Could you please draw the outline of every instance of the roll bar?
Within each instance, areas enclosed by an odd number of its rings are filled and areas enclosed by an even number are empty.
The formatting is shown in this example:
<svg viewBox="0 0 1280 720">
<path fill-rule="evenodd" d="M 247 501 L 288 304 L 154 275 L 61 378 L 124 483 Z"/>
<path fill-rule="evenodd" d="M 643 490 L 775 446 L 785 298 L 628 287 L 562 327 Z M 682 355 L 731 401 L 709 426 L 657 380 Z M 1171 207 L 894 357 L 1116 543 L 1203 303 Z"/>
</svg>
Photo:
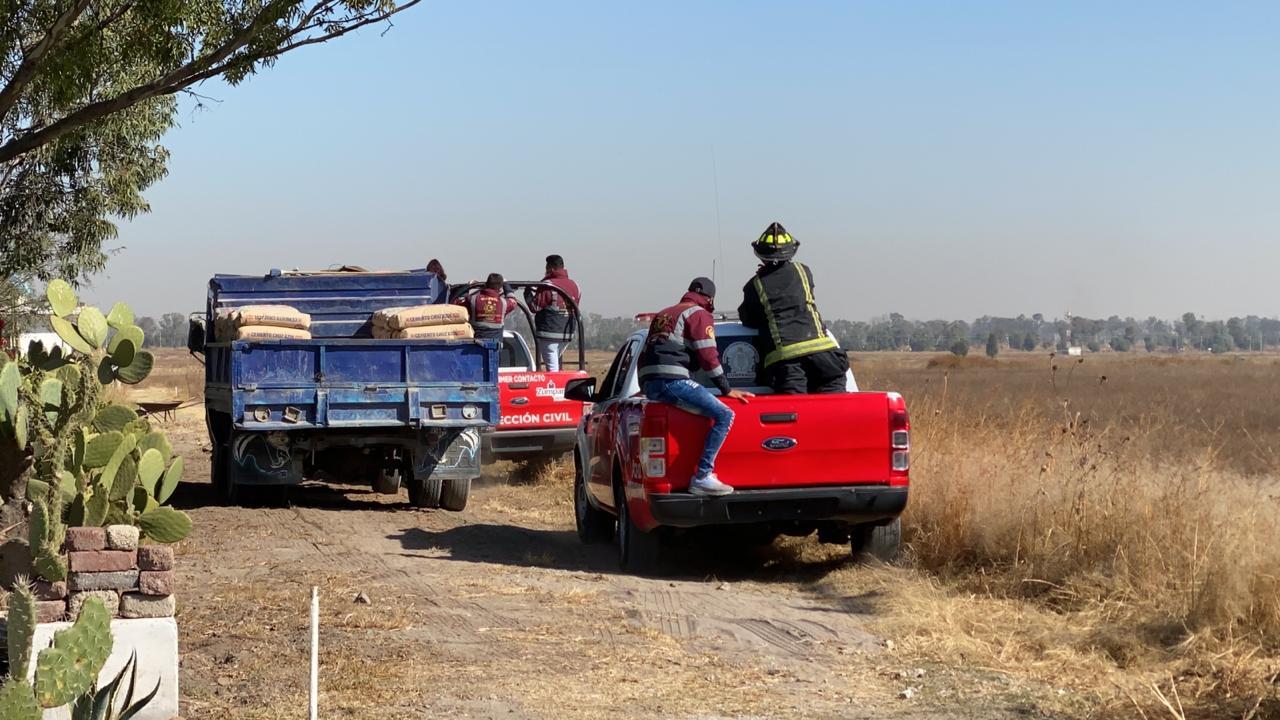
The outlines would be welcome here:
<svg viewBox="0 0 1280 720">
<path fill-rule="evenodd" d="M 575 300 L 561 288 L 553 284 L 542 281 L 506 281 L 506 285 L 515 290 L 553 291 L 563 299 L 569 311 L 571 320 L 576 326 L 576 341 L 578 353 L 578 368 L 582 371 L 588 370 L 585 354 L 585 335 L 581 312 Z M 537 369 L 544 370 L 536 346 L 536 330 L 533 314 L 526 305 L 521 296 L 517 296 L 516 301 L 533 336 L 534 343 L 533 354 Z M 485 283 L 478 281 L 450 285 L 448 298 L 451 302 L 475 289 L 483 288 Z"/>
</svg>

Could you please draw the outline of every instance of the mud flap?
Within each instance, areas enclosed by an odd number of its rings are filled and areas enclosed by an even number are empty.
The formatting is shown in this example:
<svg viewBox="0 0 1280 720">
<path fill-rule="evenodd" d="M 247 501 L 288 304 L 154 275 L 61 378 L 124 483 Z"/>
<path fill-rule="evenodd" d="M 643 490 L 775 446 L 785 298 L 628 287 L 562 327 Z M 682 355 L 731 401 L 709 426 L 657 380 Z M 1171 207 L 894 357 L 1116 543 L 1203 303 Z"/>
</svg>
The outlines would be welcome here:
<svg viewBox="0 0 1280 720">
<path fill-rule="evenodd" d="M 289 435 L 283 432 L 263 432 L 232 433 L 230 444 L 230 480 L 236 484 L 255 485 L 285 485 L 301 483 L 303 479 L 303 453 L 293 451 Z"/>
<path fill-rule="evenodd" d="M 413 450 L 414 476 L 448 479 L 474 479 L 480 476 L 481 462 L 481 442 L 479 429 L 468 428 L 428 433 L 420 436 Z"/>
</svg>

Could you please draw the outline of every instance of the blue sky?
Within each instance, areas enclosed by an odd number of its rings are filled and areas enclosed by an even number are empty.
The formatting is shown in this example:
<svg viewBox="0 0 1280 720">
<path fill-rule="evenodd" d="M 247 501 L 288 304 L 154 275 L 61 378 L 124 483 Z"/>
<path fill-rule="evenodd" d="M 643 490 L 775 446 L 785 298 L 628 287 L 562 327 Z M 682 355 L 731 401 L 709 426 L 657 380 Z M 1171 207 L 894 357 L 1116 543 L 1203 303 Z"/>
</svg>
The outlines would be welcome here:
<svg viewBox="0 0 1280 720">
<path fill-rule="evenodd" d="M 737 306 L 739 288 L 755 267 L 747 244 L 772 220 L 781 220 L 802 243 L 801 258 L 816 270 L 820 306 L 827 316 L 861 319 L 894 311 L 918 318 L 1070 311 L 1082 315 L 1280 314 L 1280 4 L 1147 2 L 794 2 L 428 2 L 396 18 L 395 25 L 298 52 L 237 88 L 208 84 L 199 91 L 219 101 L 184 105 L 180 126 L 163 141 L 172 152 L 170 176 L 147 193 L 154 212 L 121 227 L 120 250 L 87 295 L 102 304 L 123 297 L 147 314 L 199 309 L 209 275 L 347 263 L 379 268 L 419 267 L 439 256 L 453 279 L 537 276 L 548 252 L 564 254 L 592 312 L 629 314 L 674 302 L 691 276 L 709 273 L 717 257 L 722 307 Z"/>
</svg>

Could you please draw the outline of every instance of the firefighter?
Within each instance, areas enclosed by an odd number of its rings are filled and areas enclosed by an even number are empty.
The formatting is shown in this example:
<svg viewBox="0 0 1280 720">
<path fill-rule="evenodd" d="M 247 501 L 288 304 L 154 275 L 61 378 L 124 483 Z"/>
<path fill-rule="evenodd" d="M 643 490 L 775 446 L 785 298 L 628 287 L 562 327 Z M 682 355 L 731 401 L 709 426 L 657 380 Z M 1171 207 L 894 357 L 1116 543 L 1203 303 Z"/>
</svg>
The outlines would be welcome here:
<svg viewBox="0 0 1280 720">
<path fill-rule="evenodd" d="M 732 424 L 735 412 L 691 377 L 698 368 L 705 371 L 724 397 L 745 403 L 753 394 L 731 388 L 722 369 L 715 340 L 713 310 L 715 287 L 711 279 L 700 277 L 693 280 L 679 304 L 662 310 L 653 319 L 638 364 L 638 373 L 644 395 L 651 400 L 669 404 L 690 413 L 710 418 L 712 422 L 696 472 L 690 483 L 689 493 L 703 496 L 718 496 L 733 493 L 733 488 L 719 480 L 714 472 L 715 461 Z"/>
<path fill-rule="evenodd" d="M 827 333 L 815 303 L 813 274 L 803 263 L 791 261 L 800 245 L 777 221 L 770 225 L 751 246 L 761 263 L 755 275 L 744 287 L 744 299 L 739 309 L 739 317 L 744 326 L 758 330 L 757 345 L 761 356 L 759 381 L 781 394 L 822 393 L 846 392 L 847 355 Z"/>
<path fill-rule="evenodd" d="M 560 293 L 547 289 L 536 291 L 532 288 L 526 288 L 525 293 L 526 304 L 534 314 L 534 332 L 540 358 L 547 371 L 559 371 L 564 350 L 574 338 L 574 318 L 568 304 Z M 571 298 L 575 307 L 580 301 L 580 291 L 578 285 L 570 279 L 562 256 L 553 254 L 546 257 L 545 274 L 541 282 L 556 286 Z"/>
<path fill-rule="evenodd" d="M 516 301 L 509 286 L 505 282 L 503 276 L 497 273 L 490 273 L 483 287 L 472 291 L 456 299 L 453 303 L 467 307 L 470 317 L 470 322 L 476 338 L 487 339 L 502 339 L 506 315 L 516 309 Z"/>
</svg>

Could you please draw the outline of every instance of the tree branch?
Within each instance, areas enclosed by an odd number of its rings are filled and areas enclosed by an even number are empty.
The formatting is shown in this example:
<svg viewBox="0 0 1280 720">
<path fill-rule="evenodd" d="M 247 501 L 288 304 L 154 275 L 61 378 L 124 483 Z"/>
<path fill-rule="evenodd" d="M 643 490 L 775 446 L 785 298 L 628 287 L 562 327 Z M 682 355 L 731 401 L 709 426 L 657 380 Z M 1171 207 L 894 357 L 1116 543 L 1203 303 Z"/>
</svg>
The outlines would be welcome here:
<svg viewBox="0 0 1280 720">
<path fill-rule="evenodd" d="M 44 36 L 28 51 L 12 77 L 0 93 L 0 121 L 2 121 L 15 104 L 22 91 L 36 74 L 40 63 L 61 38 L 62 34 L 74 23 L 90 4 L 91 0 L 77 0 L 64 10 L 46 32 Z"/>
<path fill-rule="evenodd" d="M 223 74 L 235 66 L 251 65 L 269 59 L 273 59 L 291 50 L 341 37 L 357 29 L 385 20 L 418 4 L 423 0 L 410 0 L 390 11 L 348 18 L 336 22 L 350 22 L 337 30 L 258 52 L 236 54 L 274 22 L 273 14 L 264 9 L 251 23 L 213 52 L 181 66 L 161 77 L 108 99 L 89 104 L 53 123 L 14 138 L 0 146 L 0 163 L 5 163 L 20 155 L 53 141 L 77 128 L 157 96 L 173 94 L 201 81 Z M 286 38 L 296 37 L 306 27 L 313 27 L 314 12 L 299 21 L 306 24 L 296 26 L 286 34 Z"/>
</svg>

